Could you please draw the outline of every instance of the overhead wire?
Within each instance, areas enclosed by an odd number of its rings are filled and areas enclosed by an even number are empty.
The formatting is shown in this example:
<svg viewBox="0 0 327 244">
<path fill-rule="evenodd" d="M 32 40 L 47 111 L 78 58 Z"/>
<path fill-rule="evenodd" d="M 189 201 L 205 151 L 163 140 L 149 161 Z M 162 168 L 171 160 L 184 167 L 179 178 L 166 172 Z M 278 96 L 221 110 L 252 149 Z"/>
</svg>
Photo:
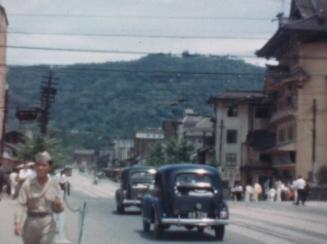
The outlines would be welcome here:
<svg viewBox="0 0 327 244">
<path fill-rule="evenodd" d="M 91 14 L 60 14 L 56 13 L 42 14 L 36 14 L 16 13 L 7 13 L 8 16 L 23 17 L 30 17 L 37 18 L 41 17 L 58 18 L 101 18 L 124 19 L 158 19 L 163 20 L 161 19 L 182 20 L 213 20 L 215 21 L 220 20 L 224 20 L 247 21 L 272 21 L 275 17 L 271 18 L 261 17 L 253 17 L 231 16 L 162 16 L 140 15 L 113 15 Z"/>
<path fill-rule="evenodd" d="M 7 34 L 12 35 L 29 35 L 52 36 L 68 36 L 91 37 L 113 37 L 122 38 L 120 37 L 129 38 L 138 38 L 161 39 L 213 39 L 217 40 L 221 39 L 228 40 L 232 39 L 239 40 L 266 40 L 270 37 L 248 36 L 237 36 L 209 35 L 178 35 L 156 34 L 118 34 L 120 33 L 114 34 L 109 34 L 87 33 L 76 33 L 54 32 L 34 32 L 14 31 L 8 31 Z"/>
</svg>

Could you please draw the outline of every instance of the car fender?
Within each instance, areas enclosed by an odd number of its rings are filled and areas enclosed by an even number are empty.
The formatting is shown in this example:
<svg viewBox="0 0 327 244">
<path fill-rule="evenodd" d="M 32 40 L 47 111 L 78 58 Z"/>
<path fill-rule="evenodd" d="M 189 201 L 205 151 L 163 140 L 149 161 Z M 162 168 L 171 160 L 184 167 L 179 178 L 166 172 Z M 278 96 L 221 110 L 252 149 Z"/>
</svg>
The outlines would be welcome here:
<svg viewBox="0 0 327 244">
<path fill-rule="evenodd" d="M 143 219 L 151 223 L 155 222 L 154 221 L 154 216 L 155 212 L 159 215 L 159 219 L 160 217 L 161 219 L 163 210 L 162 212 L 161 202 L 158 198 L 153 196 L 149 194 L 148 194 L 144 196 L 143 201 Z"/>
</svg>

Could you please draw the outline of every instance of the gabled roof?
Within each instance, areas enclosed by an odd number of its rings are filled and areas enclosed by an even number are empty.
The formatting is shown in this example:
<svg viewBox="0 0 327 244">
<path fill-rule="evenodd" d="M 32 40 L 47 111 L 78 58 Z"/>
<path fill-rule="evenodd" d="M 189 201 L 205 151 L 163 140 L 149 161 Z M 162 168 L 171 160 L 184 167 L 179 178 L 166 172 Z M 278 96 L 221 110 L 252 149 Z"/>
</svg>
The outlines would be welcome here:
<svg viewBox="0 0 327 244">
<path fill-rule="evenodd" d="M 299 17 L 303 19 L 313 17 L 311 16 L 318 15 L 323 18 L 327 18 L 327 1 L 325 0 L 295 0 L 293 1 L 292 1 L 290 13 L 290 17 L 294 18 Z"/>
<path fill-rule="evenodd" d="M 283 52 L 282 48 L 282 44 L 287 42 L 294 33 L 299 34 L 303 33 L 305 35 L 297 35 L 303 41 L 310 41 L 320 39 L 327 39 L 327 0 L 293 0 L 291 4 L 291 8 L 290 15 L 288 19 L 282 17 L 280 20 L 280 24 L 278 29 L 276 32 L 271 38 L 261 49 L 256 52 L 257 56 L 270 58 L 271 57 L 276 57 L 280 56 Z"/>
<path fill-rule="evenodd" d="M 0 6 L 0 10 L 4 16 L 6 23 L 7 27 L 9 23 L 8 20 L 7 15 L 5 9 L 1 4 Z"/>
</svg>

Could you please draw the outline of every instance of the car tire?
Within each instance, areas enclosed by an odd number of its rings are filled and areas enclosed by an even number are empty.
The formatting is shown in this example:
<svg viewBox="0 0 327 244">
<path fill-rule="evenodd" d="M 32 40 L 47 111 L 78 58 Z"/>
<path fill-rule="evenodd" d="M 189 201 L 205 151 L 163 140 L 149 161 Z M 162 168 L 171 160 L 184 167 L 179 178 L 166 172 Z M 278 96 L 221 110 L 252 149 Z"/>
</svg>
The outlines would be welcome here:
<svg viewBox="0 0 327 244">
<path fill-rule="evenodd" d="M 191 225 L 186 225 L 185 228 L 190 231 L 195 227 Z"/>
<path fill-rule="evenodd" d="M 150 230 L 150 223 L 145 220 L 143 220 L 143 231 L 145 232 L 149 232 Z"/>
<path fill-rule="evenodd" d="M 224 225 L 218 225 L 220 226 L 216 226 L 214 229 L 215 233 L 215 239 L 221 241 L 224 239 L 225 227 Z"/>
<path fill-rule="evenodd" d="M 158 214 L 155 210 L 154 228 L 154 235 L 156 239 L 160 239 L 162 235 L 163 229 L 163 228 L 160 223 Z"/>
<path fill-rule="evenodd" d="M 197 230 L 198 233 L 203 234 L 204 232 L 204 227 L 198 227 Z"/>
<path fill-rule="evenodd" d="M 117 213 L 122 214 L 125 212 L 124 206 L 120 205 L 117 205 L 117 209 L 116 207 Z"/>
</svg>

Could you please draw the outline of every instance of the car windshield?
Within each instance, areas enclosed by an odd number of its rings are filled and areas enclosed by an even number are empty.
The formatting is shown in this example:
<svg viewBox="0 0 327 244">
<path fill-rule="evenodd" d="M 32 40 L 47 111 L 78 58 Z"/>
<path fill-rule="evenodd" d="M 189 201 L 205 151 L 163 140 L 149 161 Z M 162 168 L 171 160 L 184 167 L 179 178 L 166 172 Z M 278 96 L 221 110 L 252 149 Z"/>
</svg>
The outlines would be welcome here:
<svg viewBox="0 0 327 244">
<path fill-rule="evenodd" d="M 138 172 L 134 172 L 131 174 L 131 178 L 132 182 L 154 182 L 154 174 L 152 174 L 148 171 L 140 171 Z"/>
<path fill-rule="evenodd" d="M 178 186 L 189 186 L 210 187 L 212 183 L 211 179 L 208 175 L 191 173 L 186 173 L 188 174 L 181 174 L 176 177 L 175 185 Z"/>
</svg>

